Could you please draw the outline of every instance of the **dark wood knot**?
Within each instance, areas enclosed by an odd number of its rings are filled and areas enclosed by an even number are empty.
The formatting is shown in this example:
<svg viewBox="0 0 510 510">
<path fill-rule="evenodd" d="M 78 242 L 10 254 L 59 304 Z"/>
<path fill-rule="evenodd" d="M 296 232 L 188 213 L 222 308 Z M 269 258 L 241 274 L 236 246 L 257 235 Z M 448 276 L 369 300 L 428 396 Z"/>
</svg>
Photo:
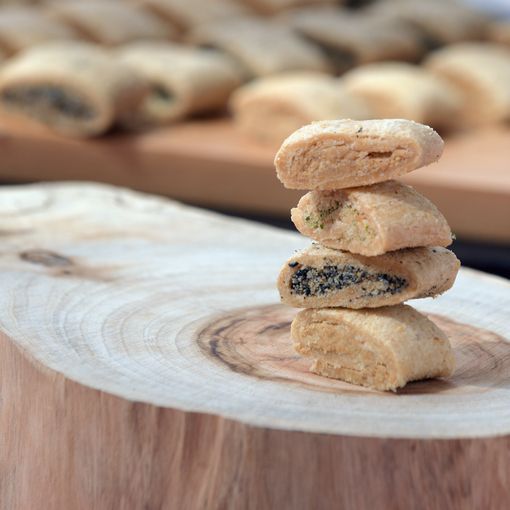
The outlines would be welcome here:
<svg viewBox="0 0 510 510">
<path fill-rule="evenodd" d="M 24 251 L 19 254 L 19 258 L 24 261 L 35 264 L 42 265 L 48 267 L 64 267 L 73 265 L 72 260 L 64 256 L 54 252 L 47 250 L 39 249 L 30 250 Z"/>
</svg>

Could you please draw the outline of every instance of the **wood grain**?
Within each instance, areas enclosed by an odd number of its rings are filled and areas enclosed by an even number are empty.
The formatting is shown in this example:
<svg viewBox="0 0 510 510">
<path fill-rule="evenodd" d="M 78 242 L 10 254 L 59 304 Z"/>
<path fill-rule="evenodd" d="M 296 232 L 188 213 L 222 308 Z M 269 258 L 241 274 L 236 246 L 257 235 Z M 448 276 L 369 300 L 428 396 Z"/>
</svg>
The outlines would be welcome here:
<svg viewBox="0 0 510 510">
<path fill-rule="evenodd" d="M 453 290 L 437 299 L 418 301 L 414 304 L 450 333 L 459 365 L 452 380 L 414 383 L 395 395 L 359 388 L 308 373 L 306 363 L 291 352 L 288 325 L 295 311 L 278 304 L 274 282 L 281 260 L 307 242 L 298 235 L 193 209 L 160 199 L 106 186 L 58 184 L 0 189 L 0 365 L 1 399 L 0 500 L 5 508 L 48 509 L 231 509 L 500 508 L 510 495 L 510 334 L 506 314 L 510 307 L 510 284 L 504 280 L 463 269 Z"/>
<path fill-rule="evenodd" d="M 279 509 L 286 510 L 333 509 L 360 510 L 377 508 L 381 510 L 428 509 L 503 508 L 510 494 L 510 436 L 486 439 L 428 440 L 361 438 L 259 428 L 211 415 L 187 412 L 128 401 L 78 384 L 29 360 L 9 339 L 0 333 L 0 378 L 2 393 L 0 428 L 2 432 L 0 498 L 4 509 L 95 510 L 198 510 Z"/>
<path fill-rule="evenodd" d="M 298 311 L 278 304 L 236 311 L 221 317 L 200 332 L 197 340 L 204 354 L 233 371 L 264 381 L 276 381 L 317 391 L 362 396 L 376 395 L 380 397 L 385 395 L 369 388 L 354 386 L 341 381 L 321 377 L 309 371 L 310 360 L 296 354 L 289 336 L 290 324 Z M 478 394 L 486 392 L 489 386 L 504 386 L 510 373 L 510 343 L 501 336 L 486 330 L 457 322 L 437 314 L 428 314 L 430 318 L 448 335 L 456 356 L 456 369 L 454 375 L 447 380 L 434 380 L 413 382 L 397 392 L 401 395 L 425 395 L 430 394 L 455 395 L 467 401 L 479 398 Z"/>
<path fill-rule="evenodd" d="M 228 120 L 204 119 L 137 134 L 114 134 L 97 140 L 79 141 L 60 138 L 35 127 L 4 118 L 0 127 L 0 178 L 15 182 L 49 180 L 91 180 L 125 186 L 143 191 L 156 193 L 191 203 L 245 212 L 269 214 L 287 218 L 289 209 L 296 204 L 302 192 L 284 189 L 275 176 L 273 160 L 277 147 L 263 145 L 238 132 Z M 412 173 L 404 179 L 434 202 L 446 216 L 456 234 L 466 238 L 505 242 L 510 242 L 510 176 L 508 169 L 510 129 L 498 127 L 446 136 L 445 153 L 438 163 Z"/>
</svg>

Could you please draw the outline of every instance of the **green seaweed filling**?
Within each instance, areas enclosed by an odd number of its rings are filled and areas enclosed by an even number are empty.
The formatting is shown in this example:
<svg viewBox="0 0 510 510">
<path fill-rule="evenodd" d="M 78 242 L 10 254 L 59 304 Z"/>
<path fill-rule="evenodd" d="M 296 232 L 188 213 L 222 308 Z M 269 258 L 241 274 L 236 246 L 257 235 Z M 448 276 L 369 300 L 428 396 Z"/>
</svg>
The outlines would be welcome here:
<svg viewBox="0 0 510 510">
<path fill-rule="evenodd" d="M 318 210 L 318 214 L 309 213 L 304 218 L 305 223 L 314 230 L 318 229 L 323 230 L 326 222 L 327 222 L 330 216 L 342 206 L 344 216 L 352 215 L 356 216 L 350 220 L 346 218 L 342 218 L 343 222 L 351 221 L 356 225 L 363 224 L 364 234 L 368 237 L 375 237 L 375 232 L 371 226 L 362 219 L 360 218 L 361 214 L 351 203 L 345 201 L 342 205 L 339 201 L 335 201 L 329 208 Z"/>
<path fill-rule="evenodd" d="M 305 216 L 304 220 L 311 228 L 316 229 L 324 229 L 324 224 L 328 217 L 340 207 L 340 201 L 334 201 L 334 203 L 329 207 L 325 209 L 318 210 L 317 216 L 311 213 Z"/>
</svg>

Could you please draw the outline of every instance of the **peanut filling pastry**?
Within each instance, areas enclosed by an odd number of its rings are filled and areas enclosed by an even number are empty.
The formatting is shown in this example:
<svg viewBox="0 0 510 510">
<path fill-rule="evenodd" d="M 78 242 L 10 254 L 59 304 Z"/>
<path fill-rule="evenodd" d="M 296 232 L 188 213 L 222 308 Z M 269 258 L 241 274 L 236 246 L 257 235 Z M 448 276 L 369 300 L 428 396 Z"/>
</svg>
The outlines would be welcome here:
<svg viewBox="0 0 510 510">
<path fill-rule="evenodd" d="M 317 374 L 344 380 L 348 382 L 381 390 L 396 390 L 410 381 L 434 377 L 447 377 L 453 372 L 454 359 L 449 342 L 445 334 L 427 318 L 408 305 L 400 305 L 369 310 L 354 310 L 335 308 L 310 309 L 299 312 L 291 325 L 291 334 L 297 352 L 314 360 L 311 370 Z"/>
<path fill-rule="evenodd" d="M 316 122 L 300 128 L 285 140 L 275 158 L 276 174 L 285 187 L 293 189 L 311 189 L 332 190 L 381 182 L 407 173 L 436 161 L 442 153 L 443 143 L 439 135 L 431 128 L 411 121 L 397 119 L 356 121 L 348 119 Z"/>
</svg>

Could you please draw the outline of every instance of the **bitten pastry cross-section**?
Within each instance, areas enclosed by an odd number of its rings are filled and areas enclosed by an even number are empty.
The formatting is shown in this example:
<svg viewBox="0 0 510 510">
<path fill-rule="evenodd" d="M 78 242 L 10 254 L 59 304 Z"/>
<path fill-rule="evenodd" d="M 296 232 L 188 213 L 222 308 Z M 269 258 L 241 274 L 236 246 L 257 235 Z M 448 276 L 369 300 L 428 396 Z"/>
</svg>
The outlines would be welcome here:
<svg viewBox="0 0 510 510">
<path fill-rule="evenodd" d="M 277 284 L 282 302 L 291 306 L 305 309 L 296 316 L 290 331 L 297 352 L 314 360 L 310 370 L 317 374 L 376 389 L 396 391 L 410 381 L 451 375 L 454 369 L 454 356 L 447 337 L 430 319 L 403 303 L 410 299 L 438 296 L 452 287 L 460 266 L 455 254 L 446 248 L 452 242 L 452 233 L 445 218 L 431 202 L 410 187 L 392 179 L 434 162 L 440 157 L 443 146 L 442 138 L 430 127 L 401 119 L 364 121 L 342 120 L 316 122 L 299 129 L 283 142 L 275 160 L 278 177 L 287 188 L 310 189 L 292 211 L 292 220 L 300 232 L 316 241 L 310 247 L 291 256 L 282 267 Z"/>
</svg>

